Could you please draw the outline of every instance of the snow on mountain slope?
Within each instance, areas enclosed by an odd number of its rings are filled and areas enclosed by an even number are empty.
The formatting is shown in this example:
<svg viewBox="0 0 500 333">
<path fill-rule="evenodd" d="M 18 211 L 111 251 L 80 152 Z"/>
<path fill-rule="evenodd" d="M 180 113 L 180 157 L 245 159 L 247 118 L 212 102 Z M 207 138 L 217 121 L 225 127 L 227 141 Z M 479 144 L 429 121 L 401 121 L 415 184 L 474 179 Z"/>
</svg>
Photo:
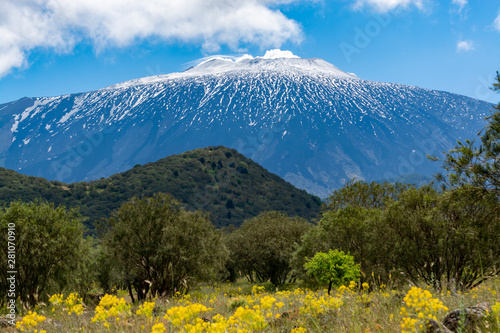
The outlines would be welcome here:
<svg viewBox="0 0 500 333">
<path fill-rule="evenodd" d="M 165 75 L 160 75 L 133 80 L 110 86 L 104 89 L 110 89 L 125 88 L 138 85 L 162 82 L 177 78 L 185 78 L 195 76 L 216 75 L 220 75 L 232 73 L 247 74 L 257 74 L 265 71 L 280 74 L 290 75 L 293 73 L 300 76 L 305 74 L 314 75 L 323 73 L 330 76 L 334 75 L 340 78 L 357 78 L 354 74 L 344 72 L 333 65 L 319 58 L 303 59 L 293 55 L 290 51 L 271 50 L 266 52 L 265 56 L 253 58 L 251 55 L 245 55 L 237 58 L 233 57 L 216 56 L 207 58 L 200 62 L 195 66 L 181 73 L 176 73 Z"/>
<path fill-rule="evenodd" d="M 396 84 L 367 81 L 345 72 L 321 59 L 301 59 L 286 51 L 272 50 L 262 57 L 215 57 L 206 59 L 184 72 L 137 79 L 90 92 L 49 98 L 26 98 L 0 106 L 0 165 L 27 174 L 66 181 L 97 179 L 148 162 L 191 149 L 213 145 L 223 145 L 234 148 L 295 185 L 323 197 L 352 178 L 369 180 L 395 177 L 413 172 L 428 175 L 438 170 L 439 164 L 428 162 L 425 154 L 438 154 L 452 147 L 456 139 L 474 136 L 485 123 L 483 118 L 489 113 L 492 104 L 455 94 Z"/>
</svg>

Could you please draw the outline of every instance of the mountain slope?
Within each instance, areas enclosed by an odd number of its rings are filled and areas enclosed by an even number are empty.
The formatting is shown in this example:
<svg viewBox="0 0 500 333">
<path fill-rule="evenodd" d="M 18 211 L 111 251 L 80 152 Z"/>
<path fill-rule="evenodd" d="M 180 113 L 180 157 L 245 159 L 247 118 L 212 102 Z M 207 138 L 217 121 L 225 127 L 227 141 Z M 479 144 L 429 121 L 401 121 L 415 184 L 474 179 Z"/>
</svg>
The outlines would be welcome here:
<svg viewBox="0 0 500 333">
<path fill-rule="evenodd" d="M 302 59 L 277 52 L 266 57 L 219 58 L 209 59 L 184 72 L 133 80 L 92 92 L 47 98 L 27 98 L 0 106 L 0 165 L 20 172 L 63 181 L 76 181 L 98 179 L 165 156 L 209 145 L 224 145 L 235 149 L 298 187 L 323 197 L 352 178 L 375 180 L 399 177 L 409 173 L 429 175 L 439 170 L 438 164 L 427 161 L 425 154 L 438 154 L 451 148 L 456 140 L 474 136 L 485 125 L 484 118 L 489 112 L 492 104 L 455 94 L 402 85 L 362 80 L 320 59 Z"/>
<path fill-rule="evenodd" d="M 157 192 L 167 192 L 183 202 L 188 209 L 200 209 L 211 214 L 217 227 L 232 225 L 239 226 L 245 219 L 257 216 L 261 211 L 278 210 L 293 216 L 297 215 L 310 220 L 318 215 L 321 205 L 321 201 L 302 190 L 296 189 L 291 185 L 234 150 L 221 147 L 210 147 L 195 150 L 172 156 L 142 166 L 138 165 L 124 173 L 116 174 L 108 178 L 89 182 L 66 184 L 56 181 L 50 182 L 42 178 L 21 175 L 11 170 L 0 168 L 0 202 L 8 202 L 15 200 L 31 201 L 39 198 L 70 207 L 79 206 L 82 215 L 89 217 L 88 226 L 92 229 L 94 220 L 104 217 L 108 217 L 126 201 L 133 196 L 149 196 Z"/>
</svg>

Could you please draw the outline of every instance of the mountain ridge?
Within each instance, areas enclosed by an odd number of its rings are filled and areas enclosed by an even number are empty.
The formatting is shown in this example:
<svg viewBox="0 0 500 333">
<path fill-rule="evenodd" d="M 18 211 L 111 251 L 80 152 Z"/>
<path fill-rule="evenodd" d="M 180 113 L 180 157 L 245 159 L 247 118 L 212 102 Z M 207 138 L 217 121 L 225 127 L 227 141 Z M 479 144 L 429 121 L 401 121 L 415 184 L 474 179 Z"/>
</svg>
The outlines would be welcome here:
<svg viewBox="0 0 500 333">
<path fill-rule="evenodd" d="M 0 136 L 4 139 L 0 149 L 0 165 L 26 173 L 67 182 L 97 179 L 170 155 L 206 146 L 224 145 L 235 149 L 293 184 L 323 198 L 350 179 L 378 180 L 398 177 L 407 173 L 434 174 L 440 167 L 426 160 L 425 155 L 439 154 L 452 148 L 456 140 L 474 136 L 485 124 L 484 118 L 492 107 L 489 103 L 450 93 L 397 84 L 367 81 L 346 73 L 340 75 L 332 64 L 329 71 L 309 70 L 305 64 L 294 68 L 291 63 L 310 64 L 310 60 L 297 58 L 258 58 L 243 57 L 231 60 L 210 59 L 185 72 L 140 79 L 90 92 L 56 97 L 24 100 L 0 105 Z M 207 74 L 203 66 L 208 64 L 232 69 Z M 278 66 L 280 70 L 248 69 L 250 63 L 269 68 Z M 201 69 L 203 73 L 192 74 Z"/>
<path fill-rule="evenodd" d="M 12 170 L 0 168 L 0 202 L 7 203 L 15 200 L 30 201 L 40 199 L 69 207 L 80 207 L 81 214 L 90 219 L 86 222 L 88 229 L 93 230 L 93 223 L 101 218 L 107 218 L 125 202 L 135 196 L 151 196 L 157 192 L 170 193 L 184 204 L 186 208 L 193 210 L 199 209 L 211 213 L 215 226 L 220 227 L 231 225 L 239 226 L 245 219 L 257 216 L 260 212 L 274 210 L 282 211 L 290 215 L 296 215 L 311 220 L 319 214 L 321 203 L 320 199 L 294 187 L 290 184 L 234 150 L 219 146 L 202 148 L 167 157 L 144 165 L 137 165 L 129 170 L 99 180 L 67 184 L 57 181 L 49 181 L 41 177 L 25 176 Z"/>
</svg>

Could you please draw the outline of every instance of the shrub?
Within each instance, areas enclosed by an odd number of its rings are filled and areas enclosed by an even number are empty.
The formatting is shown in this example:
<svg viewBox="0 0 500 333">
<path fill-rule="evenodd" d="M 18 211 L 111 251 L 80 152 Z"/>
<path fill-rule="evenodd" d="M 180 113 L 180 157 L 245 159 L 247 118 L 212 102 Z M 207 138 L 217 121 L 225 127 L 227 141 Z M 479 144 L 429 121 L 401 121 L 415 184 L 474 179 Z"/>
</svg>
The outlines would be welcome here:
<svg viewBox="0 0 500 333">
<path fill-rule="evenodd" d="M 181 208 L 181 204 L 170 195 L 158 193 L 151 197 L 142 199 L 135 197 L 123 205 L 111 221 L 111 228 L 104 240 L 105 253 L 109 253 L 113 258 L 122 280 L 127 285 L 132 298 L 131 286 L 135 289 L 139 300 L 144 300 L 149 292 L 154 296 L 172 295 L 176 292 L 187 293 L 198 280 L 206 280 L 214 278 L 216 273 L 224 266 L 227 256 L 227 251 L 218 232 L 205 214 L 199 211 L 193 212 Z"/>
<path fill-rule="evenodd" d="M 318 252 L 334 248 L 351 253 L 357 263 L 359 261 L 363 277 L 377 276 L 377 283 L 387 284 L 390 275 L 417 283 L 424 282 L 439 290 L 444 288 L 453 289 L 469 289 L 498 274 L 500 262 L 500 218 L 498 214 L 499 198 L 492 194 L 477 193 L 477 189 L 468 186 L 451 191 L 439 192 L 430 187 L 410 188 L 393 198 L 371 208 L 366 204 L 359 205 L 351 202 L 345 206 L 325 210 L 319 223 L 303 237 L 301 246 L 295 254 L 294 264 L 297 268 L 304 264 L 304 258 Z M 366 190 L 359 193 L 366 194 Z"/>
<path fill-rule="evenodd" d="M 252 282 L 254 273 L 258 280 L 262 282 L 270 280 L 273 285 L 280 285 L 286 283 L 289 277 L 292 281 L 295 277 L 294 274 L 290 274 L 292 270 L 291 260 L 294 252 L 298 246 L 303 235 L 311 226 L 306 220 L 298 217 L 289 217 L 285 214 L 280 212 L 273 211 L 262 213 L 254 218 L 245 221 L 241 227 L 229 235 L 227 240 L 228 246 L 231 252 L 231 259 L 236 268 L 242 270 Z"/>
<path fill-rule="evenodd" d="M 323 212 L 323 216 L 316 226 L 308 231 L 304 236 L 300 247 L 294 254 L 293 265 L 297 270 L 302 269 L 306 261 L 306 257 L 311 257 L 318 252 L 327 252 L 331 249 L 337 249 L 345 252 L 349 252 L 354 258 L 355 262 L 359 263 L 363 282 L 368 277 L 375 275 L 380 278 L 380 282 L 387 283 L 388 277 L 393 266 L 385 257 L 386 253 L 382 252 L 380 245 L 384 241 L 377 236 L 375 225 L 379 224 L 379 217 L 382 211 L 379 209 L 370 209 L 359 207 L 348 206 L 334 211 L 327 210 Z M 305 274 L 305 270 L 301 273 Z"/>
<path fill-rule="evenodd" d="M 8 207 L 0 210 L 0 246 L 2 253 L 0 257 L 0 285 L 3 290 L 7 290 L 6 281 L 8 271 L 17 271 L 16 278 L 16 293 L 25 308 L 34 307 L 38 302 L 47 300 L 47 294 L 60 290 L 66 287 L 75 287 L 74 284 L 83 262 L 88 259 L 88 252 L 90 248 L 83 238 L 83 229 L 82 220 L 77 212 L 73 210 L 69 211 L 60 206 L 56 208 L 51 204 L 36 201 L 31 203 L 12 202 Z M 15 244 L 15 264 L 7 261 L 8 257 L 8 240 Z M 8 239 L 10 229 L 13 240 Z M 7 266 L 11 264 L 16 267 Z"/>
<path fill-rule="evenodd" d="M 304 266 L 307 271 L 307 274 L 316 278 L 321 282 L 328 284 L 328 294 L 330 294 L 332 286 L 339 286 L 358 279 L 360 274 L 359 264 L 355 264 L 353 257 L 341 251 L 335 250 L 331 250 L 327 253 L 319 252 L 315 254 L 313 258 L 307 261 L 307 262 Z"/>
<path fill-rule="evenodd" d="M 500 217 L 497 212 L 499 206 L 497 197 L 478 197 L 473 189 L 465 187 L 461 189 L 439 193 L 430 188 L 410 189 L 400 199 L 385 210 L 376 231 L 381 241 L 379 247 L 399 270 L 403 272 L 406 278 L 416 283 L 423 281 L 439 290 L 445 287 L 449 289 L 470 289 L 497 274 L 500 261 Z"/>
</svg>

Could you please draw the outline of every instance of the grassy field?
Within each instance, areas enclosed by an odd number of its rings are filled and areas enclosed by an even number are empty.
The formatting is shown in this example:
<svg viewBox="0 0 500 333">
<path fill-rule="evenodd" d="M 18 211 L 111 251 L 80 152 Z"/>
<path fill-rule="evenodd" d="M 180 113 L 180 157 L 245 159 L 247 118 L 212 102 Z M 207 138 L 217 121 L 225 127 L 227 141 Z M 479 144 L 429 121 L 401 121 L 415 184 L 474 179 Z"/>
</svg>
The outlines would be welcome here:
<svg viewBox="0 0 500 333">
<path fill-rule="evenodd" d="M 251 285 L 243 281 L 232 284 L 222 284 L 218 286 L 203 286 L 188 295 L 155 300 L 139 305 L 131 305 L 126 292 L 117 290 L 116 295 L 107 295 L 102 298 L 99 305 L 83 305 L 77 294 L 52 296 L 50 303 L 38 306 L 34 312 L 18 316 L 17 329 L 12 327 L 5 329 L 9 332 L 23 331 L 28 332 L 156 332 L 316 332 L 423 332 L 428 318 L 434 318 L 439 321 L 451 310 L 488 302 L 492 308 L 489 314 L 488 328 L 483 332 L 500 332 L 500 279 L 496 278 L 469 292 L 449 292 L 437 293 L 424 287 L 420 288 L 408 286 L 399 290 L 383 287 L 374 289 L 368 284 L 358 285 L 353 281 L 350 286 L 341 286 L 328 295 L 326 290 L 314 291 L 293 286 L 286 290 L 275 290 L 270 286 Z"/>
</svg>

